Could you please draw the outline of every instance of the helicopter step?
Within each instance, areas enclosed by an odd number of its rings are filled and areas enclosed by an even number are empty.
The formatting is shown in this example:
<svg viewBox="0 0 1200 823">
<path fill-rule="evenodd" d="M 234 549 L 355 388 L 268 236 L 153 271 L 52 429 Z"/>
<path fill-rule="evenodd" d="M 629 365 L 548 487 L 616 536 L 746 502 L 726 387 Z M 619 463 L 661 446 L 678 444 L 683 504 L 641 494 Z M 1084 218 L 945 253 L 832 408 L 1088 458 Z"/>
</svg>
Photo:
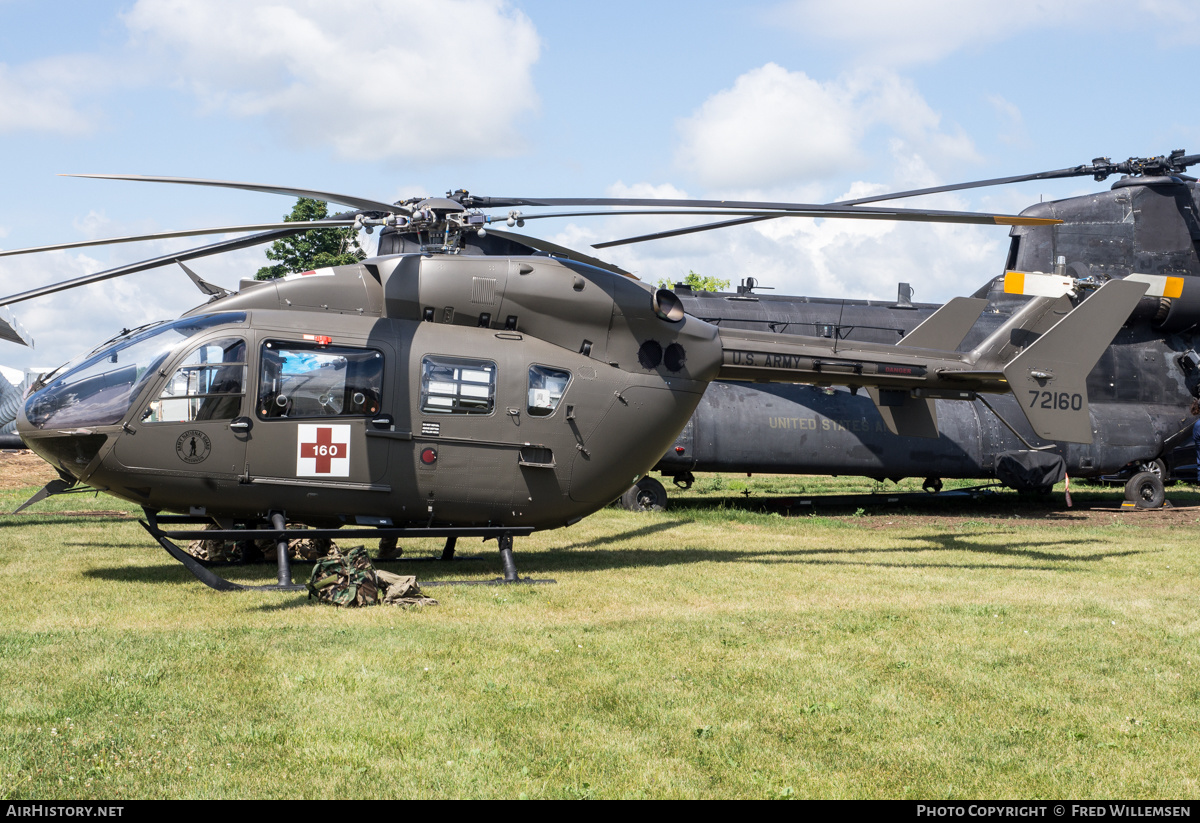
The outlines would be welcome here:
<svg viewBox="0 0 1200 823">
<path fill-rule="evenodd" d="M 422 582 L 423 586 L 442 585 L 550 584 L 557 581 L 520 578 L 513 557 L 513 539 L 517 536 L 527 536 L 535 530 L 531 527 L 424 527 L 402 528 L 379 527 L 340 529 L 286 528 L 286 518 L 283 512 L 272 512 L 270 529 L 206 529 L 164 530 L 162 526 L 172 524 L 211 524 L 211 519 L 190 515 L 169 515 L 143 508 L 147 519 L 138 522 L 173 557 L 180 562 L 201 582 L 217 591 L 264 590 L 293 592 L 304 590 L 306 586 L 292 583 L 286 547 L 291 539 L 401 538 L 440 537 L 447 539 L 443 559 L 453 559 L 454 545 L 459 537 L 479 537 L 498 540 L 504 577 L 486 581 L 444 581 Z M 220 540 L 229 541 L 252 540 L 274 540 L 277 546 L 278 582 L 274 585 L 252 586 L 235 583 L 220 577 L 196 558 L 175 544 L 173 540 Z"/>
</svg>

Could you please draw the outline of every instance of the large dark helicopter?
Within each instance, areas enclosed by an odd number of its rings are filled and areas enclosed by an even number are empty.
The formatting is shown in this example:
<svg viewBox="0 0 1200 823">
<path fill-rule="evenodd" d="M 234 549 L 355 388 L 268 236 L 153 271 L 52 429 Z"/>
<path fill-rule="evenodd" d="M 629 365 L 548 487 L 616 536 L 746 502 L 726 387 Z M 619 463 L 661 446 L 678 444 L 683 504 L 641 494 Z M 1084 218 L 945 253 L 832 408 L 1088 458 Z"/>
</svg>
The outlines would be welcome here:
<svg viewBox="0 0 1200 823">
<path fill-rule="evenodd" d="M 970 184 L 985 185 L 1057 177 L 1124 175 L 1107 191 L 1035 205 L 1021 215 L 1059 218 L 1061 224 L 1014 227 L 1004 270 L 975 293 L 989 303 L 962 346 L 971 349 L 1028 300 L 1019 272 L 1049 272 L 1054 277 L 1028 276 L 1044 295 L 1076 278 L 1129 277 L 1155 283 L 1087 378 L 1094 438 L 1091 443 L 1056 443 L 1039 438 L 1018 411 L 1018 397 L 1009 395 L 965 403 L 936 402 L 935 427 L 897 432 L 869 398 L 839 388 L 780 384 L 764 386 L 718 382 L 709 388 L 691 420 L 655 469 L 686 488 L 694 471 L 860 475 L 877 478 L 924 477 L 926 490 L 939 490 L 943 478 L 997 479 L 1021 490 L 1038 490 L 1064 475 L 1086 478 L 1124 474 L 1127 498 L 1142 506 L 1160 504 L 1175 448 L 1190 441 L 1192 418 L 1186 410 L 1200 388 L 1196 327 L 1200 320 L 1200 188 L 1182 172 L 1200 158 L 1177 151 L 1169 155 L 1114 163 L 1104 158 L 1068 169 Z M 894 302 L 775 296 L 758 292 L 752 280 L 730 295 L 675 288 L 688 312 L 720 327 L 756 329 L 784 335 L 799 333 L 853 341 L 899 342 L 939 306 L 912 303 L 905 283 Z M 647 476 L 621 498 L 630 509 L 661 508 L 667 496 L 661 483 Z"/>
<path fill-rule="evenodd" d="M 1086 442 L 1092 437 L 1085 377 L 1148 288 L 1146 283 L 1078 279 L 1067 296 L 1031 299 L 970 350 L 956 351 L 987 301 L 957 297 L 911 331 L 900 345 L 722 328 L 686 313 L 680 299 L 599 260 L 487 225 L 536 219 L 518 208 L 577 207 L 579 214 L 717 213 L 738 219 L 807 216 L 1045 225 L 1056 219 L 870 207 L 678 200 L 483 198 L 465 192 L 393 204 L 329 193 L 203 180 L 139 177 L 130 179 L 211 185 L 314 197 L 357 210 L 316 226 L 385 226 L 380 255 L 356 265 L 316 270 L 273 281 L 246 281 L 232 294 L 193 278 L 212 299 L 176 320 L 127 331 L 43 377 L 29 392 L 17 426 L 25 443 L 59 471 L 59 487 L 81 483 L 143 506 L 148 532 L 210 586 L 234 589 L 170 542 L 197 532 L 169 530 L 178 523 L 217 525 L 204 538 L 235 540 L 267 537 L 278 541 L 279 587 L 290 586 L 289 537 L 428 536 L 497 538 L 507 582 L 519 580 L 512 557 L 513 537 L 572 524 L 613 500 L 649 470 L 681 431 L 713 379 L 848 385 L 865 388 L 887 416 L 902 426 L 924 419 L 935 398 L 972 400 L 982 394 L 1037 393 L 1041 401 L 1020 407 L 1035 433 L 1050 439 Z M 0 301 L 1 306 L 160 265 L 272 240 L 313 224 L 262 225 L 263 232 L 25 292 Z"/>
</svg>

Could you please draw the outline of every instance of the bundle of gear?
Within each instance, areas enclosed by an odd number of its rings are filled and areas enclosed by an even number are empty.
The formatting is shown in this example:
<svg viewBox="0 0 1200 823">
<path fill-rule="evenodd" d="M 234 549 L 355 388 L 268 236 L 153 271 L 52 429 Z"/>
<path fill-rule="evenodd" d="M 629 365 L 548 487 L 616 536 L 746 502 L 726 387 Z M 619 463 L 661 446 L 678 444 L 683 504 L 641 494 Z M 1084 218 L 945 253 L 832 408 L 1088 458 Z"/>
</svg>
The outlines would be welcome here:
<svg viewBox="0 0 1200 823">
<path fill-rule="evenodd" d="M 365 547 L 359 546 L 347 551 L 344 555 L 335 548 L 315 563 L 307 585 L 309 598 L 343 607 L 371 606 L 381 604 L 402 606 L 415 605 L 437 605 L 437 600 L 423 596 L 414 576 L 396 574 L 375 569 Z"/>
</svg>

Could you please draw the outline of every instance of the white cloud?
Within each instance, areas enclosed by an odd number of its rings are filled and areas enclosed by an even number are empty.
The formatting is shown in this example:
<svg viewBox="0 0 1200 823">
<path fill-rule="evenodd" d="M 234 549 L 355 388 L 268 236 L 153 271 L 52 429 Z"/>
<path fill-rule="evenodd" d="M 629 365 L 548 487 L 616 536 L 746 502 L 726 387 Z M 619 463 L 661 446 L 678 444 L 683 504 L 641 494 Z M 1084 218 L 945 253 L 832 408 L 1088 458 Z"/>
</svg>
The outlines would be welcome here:
<svg viewBox="0 0 1200 823">
<path fill-rule="evenodd" d="M 847 90 L 835 84 L 827 87 L 800 72 L 790 72 L 772 62 L 738 77 L 732 88 L 713 94 L 694 115 L 678 124 L 682 140 L 676 154 L 676 162 L 708 186 L 753 186 L 800 176 L 827 176 L 856 161 L 856 147 L 864 129 Z"/>
<path fill-rule="evenodd" d="M 835 4 L 822 0 L 791 0 L 779 5 L 772 16 L 801 33 L 819 32 L 822 38 L 844 42 L 874 65 L 902 65 L 936 61 L 961 48 L 1003 40 L 1022 30 L 1058 26 L 1073 21 L 1092 22 L 1106 10 L 1116 11 L 1119 6 L 1115 0 L 1057 0 L 1051 4 L 1043 0 L 1011 0 L 1005 3 L 965 3 L 958 0 L 843 0 Z"/>
<path fill-rule="evenodd" d="M 78 108 L 76 97 L 99 82 L 98 67 L 93 61 L 73 56 L 36 62 L 13 67 L 0 63 L 0 134 L 26 131 L 74 135 L 85 134 L 93 130 L 96 119 Z"/>
<path fill-rule="evenodd" d="M 1018 106 L 998 94 L 988 95 L 987 100 L 996 112 L 1002 124 L 997 136 L 1001 142 L 1011 145 L 1020 145 L 1029 143 L 1023 115 Z"/>
<path fill-rule="evenodd" d="M 140 0 L 124 17 L 136 45 L 196 94 L 206 107 L 238 116 L 262 116 L 280 123 L 299 144 L 331 145 L 343 157 L 418 157 L 432 159 L 511 155 L 522 146 L 517 119 L 537 108 L 531 73 L 540 51 L 539 36 L 530 20 L 503 0 L 443 0 L 434 4 L 413 0 L 360 0 L 352 6 L 318 0 L 299 0 L 285 5 L 271 0 Z"/>
<path fill-rule="evenodd" d="M 112 337 L 123 328 L 132 328 L 154 321 L 172 319 L 206 300 L 177 266 L 165 267 L 78 288 L 11 306 L 12 312 L 36 341 L 36 350 L 7 346 L 3 353 L 3 364 L 16 367 L 58 365 Z M 9 295 L 46 284 L 56 283 L 114 267 L 133 260 L 145 259 L 180 249 L 176 240 L 110 248 L 111 260 L 82 253 L 56 252 L 0 259 L 0 294 Z M 205 279 L 232 289 L 241 277 L 251 277 L 264 261 L 260 247 L 192 261 L 187 264 Z"/>
<path fill-rule="evenodd" d="M 824 0 L 786 0 L 767 13 L 771 21 L 794 29 L 803 37 L 817 32 L 822 39 L 843 43 L 862 62 L 890 67 L 934 62 L 964 48 L 974 48 L 1008 39 L 1023 32 L 1070 27 L 1075 30 L 1087 30 L 1104 20 L 1139 20 L 1138 31 L 1164 45 L 1191 42 L 1200 27 L 1200 14 L 1190 0 L 1053 0 L 1010 0 L 1004 3 L 964 2 L 957 0 L 841 0 L 835 3 Z"/>
<path fill-rule="evenodd" d="M 669 183 L 661 184 L 653 184 L 646 182 L 626 184 L 622 181 L 618 181 L 608 187 L 605 196 L 613 198 L 681 199 L 688 199 L 689 196 L 686 191 Z"/>
<path fill-rule="evenodd" d="M 802 73 L 770 63 L 739 76 L 731 88 L 712 95 L 691 117 L 680 122 L 676 163 L 708 187 L 720 188 L 794 185 L 797 181 L 834 178 L 862 162 L 861 145 L 866 135 L 881 132 L 895 136 L 907 150 L 958 160 L 975 158 L 973 144 L 960 128 L 944 129 L 940 116 L 925 101 L 912 82 L 884 69 L 859 70 L 828 83 L 821 83 Z"/>
<path fill-rule="evenodd" d="M 1004 228 L 957 225 L 787 218 L 603 250 L 590 250 L 590 243 L 707 221 L 678 218 L 639 219 L 614 217 L 587 223 L 568 225 L 549 239 L 566 246 L 580 249 L 630 270 L 647 282 L 682 279 L 690 270 L 730 281 L 731 287 L 750 276 L 775 289 L 775 294 L 894 300 L 898 281 L 914 284 L 918 301 L 939 303 L 954 295 L 969 294 L 998 273 L 1009 238 Z M 613 186 L 614 193 L 638 196 L 676 196 L 682 194 L 676 187 L 641 184 Z M 914 186 L 928 183 L 929 170 L 916 161 L 904 171 Z M 877 193 L 883 186 L 860 182 L 851 184 L 841 199 Z M 935 207 L 960 210 L 968 205 L 961 196 L 941 195 Z"/>
</svg>

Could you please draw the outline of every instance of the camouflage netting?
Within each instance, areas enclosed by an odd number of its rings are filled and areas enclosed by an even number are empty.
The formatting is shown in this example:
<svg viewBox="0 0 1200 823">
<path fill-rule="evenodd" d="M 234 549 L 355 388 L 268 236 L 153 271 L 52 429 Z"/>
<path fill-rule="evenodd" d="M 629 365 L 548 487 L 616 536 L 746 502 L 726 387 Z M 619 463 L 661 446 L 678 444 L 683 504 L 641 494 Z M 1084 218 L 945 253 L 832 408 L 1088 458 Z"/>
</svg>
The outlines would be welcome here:
<svg viewBox="0 0 1200 823">
<path fill-rule="evenodd" d="M 309 598 L 339 606 L 350 607 L 377 605 L 380 600 L 380 587 L 376 572 L 365 547 L 359 545 L 349 550 L 344 556 L 338 552 L 333 552 L 315 563 L 307 585 Z"/>
<path fill-rule="evenodd" d="M 437 605 L 437 600 L 423 596 L 414 576 L 404 576 L 374 569 L 367 551 L 362 545 L 349 550 L 344 556 L 335 551 L 315 563 L 308 584 L 309 598 L 343 607 L 372 606 L 382 602 L 389 605 Z"/>
</svg>

